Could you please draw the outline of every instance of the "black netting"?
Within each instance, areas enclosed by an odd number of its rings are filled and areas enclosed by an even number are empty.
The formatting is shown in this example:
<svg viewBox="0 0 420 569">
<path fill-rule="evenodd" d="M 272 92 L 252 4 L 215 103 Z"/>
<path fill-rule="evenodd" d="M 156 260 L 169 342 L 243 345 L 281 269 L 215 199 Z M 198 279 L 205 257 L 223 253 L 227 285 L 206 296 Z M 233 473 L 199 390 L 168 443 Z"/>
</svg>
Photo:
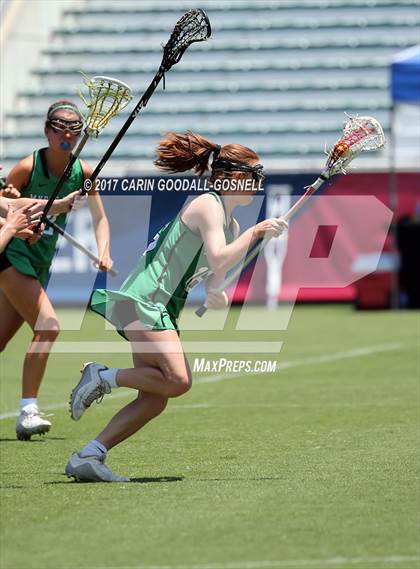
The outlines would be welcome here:
<svg viewBox="0 0 420 569">
<path fill-rule="evenodd" d="M 164 54 L 161 66 L 165 72 L 169 70 L 171 66 L 178 62 L 189 45 L 195 42 L 203 41 L 209 38 L 211 34 L 211 27 L 207 16 L 204 11 L 200 10 L 190 10 L 177 22 L 170 38 L 164 48 Z"/>
</svg>

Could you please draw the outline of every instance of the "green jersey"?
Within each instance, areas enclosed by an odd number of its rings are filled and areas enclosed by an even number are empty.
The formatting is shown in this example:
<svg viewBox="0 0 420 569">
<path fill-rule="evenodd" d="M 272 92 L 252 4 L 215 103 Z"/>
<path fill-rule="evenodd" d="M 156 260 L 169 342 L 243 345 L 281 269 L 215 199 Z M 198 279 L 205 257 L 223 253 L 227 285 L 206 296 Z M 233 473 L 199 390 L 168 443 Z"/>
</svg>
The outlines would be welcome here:
<svg viewBox="0 0 420 569">
<path fill-rule="evenodd" d="M 6 254 L 10 262 L 20 271 L 19 259 L 25 257 L 26 262 L 36 268 L 49 268 L 53 259 L 59 234 L 51 228 L 47 227 L 37 243 L 30 245 L 23 240 L 15 238 L 11 240 L 6 250 Z M 53 191 L 58 181 L 57 177 L 53 176 L 48 172 L 45 153 L 46 148 L 34 152 L 33 166 L 29 184 L 21 190 L 22 197 L 38 199 L 48 199 Z M 67 179 L 64 183 L 58 195 L 59 198 L 64 198 L 69 194 L 83 187 L 84 177 L 80 160 L 76 160 Z M 51 215 L 47 217 L 61 227 L 65 226 L 67 213 L 56 215 Z M 22 272 L 27 273 L 22 264 Z"/>
<path fill-rule="evenodd" d="M 144 252 L 137 265 L 124 282 L 119 291 L 98 289 L 91 295 L 90 308 L 105 317 L 121 331 L 128 322 L 131 313 L 131 321 L 140 320 L 145 327 L 155 329 L 177 329 L 176 323 L 187 298 L 188 292 L 210 274 L 209 264 L 205 253 L 201 236 L 194 233 L 183 223 L 181 213 L 160 230 Z M 234 237 L 225 214 L 224 231 L 226 243 L 232 242 Z M 126 301 L 130 301 L 130 311 L 121 311 L 121 306 L 127 305 Z M 223 205 L 219 195 L 214 192 L 209 193 Z"/>
</svg>

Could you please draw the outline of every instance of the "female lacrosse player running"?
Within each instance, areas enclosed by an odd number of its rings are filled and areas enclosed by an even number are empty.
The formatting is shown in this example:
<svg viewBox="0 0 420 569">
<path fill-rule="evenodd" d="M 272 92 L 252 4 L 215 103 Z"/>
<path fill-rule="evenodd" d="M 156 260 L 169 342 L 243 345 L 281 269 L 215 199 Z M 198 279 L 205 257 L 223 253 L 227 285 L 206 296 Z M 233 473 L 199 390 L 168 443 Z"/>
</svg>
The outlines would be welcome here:
<svg viewBox="0 0 420 569">
<path fill-rule="evenodd" d="M 0 331 L 0 350 L 4 349 L 25 320 L 33 330 L 32 342 L 25 358 L 23 368 L 21 410 L 16 425 L 17 438 L 27 441 L 34 434 L 42 434 L 49 431 L 51 423 L 41 416 L 37 402 L 37 395 L 43 378 L 50 349 L 59 332 L 58 319 L 45 291 L 51 265 L 54 255 L 58 234 L 48 228 L 36 243 L 31 245 L 20 239 L 12 239 L 0 259 L 0 312 L 2 321 Z M 49 146 L 38 150 L 18 163 L 9 174 L 3 196 L 14 198 L 21 195 L 30 198 L 48 198 L 65 168 L 83 127 L 82 116 L 76 105 L 68 101 L 58 101 L 49 107 L 44 130 Z M 109 254 L 109 227 L 99 195 L 93 191 L 89 203 L 94 224 L 102 270 L 109 270 L 113 264 Z M 84 162 L 77 159 L 59 194 L 62 199 L 83 187 L 84 180 L 93 170 Z M 65 225 L 66 215 L 56 208 L 52 219 L 61 226 Z M 74 210 L 84 203 L 80 197 L 71 201 Z M 69 211 L 68 203 L 63 212 Z"/>
<path fill-rule="evenodd" d="M 249 229 L 239 236 L 239 226 L 231 213 L 236 206 L 249 204 L 257 185 L 263 178 L 262 167 L 255 152 L 238 144 L 219 146 L 198 135 L 191 133 L 181 134 L 169 133 L 158 147 L 156 165 L 162 170 L 175 173 L 193 170 L 201 176 L 206 170 L 212 157 L 210 183 L 216 188 L 218 181 L 249 179 L 251 191 L 218 193 L 212 191 L 193 200 L 168 224 L 161 229 L 119 291 L 97 290 L 91 295 L 90 308 L 114 324 L 119 333 L 131 343 L 134 367 L 129 369 L 117 369 L 94 363 L 85 364 L 80 381 L 71 394 L 71 417 L 77 421 L 94 400 L 99 400 L 114 387 L 128 387 L 138 391 L 137 398 L 118 412 L 100 434 L 77 453 L 72 455 L 66 466 L 66 474 L 80 481 L 98 481 L 117 482 L 130 480 L 114 474 L 104 463 L 107 451 L 135 433 L 165 409 L 168 398 L 180 396 L 191 388 L 191 372 L 178 335 L 177 321 L 189 290 L 203 278 L 207 278 L 207 306 L 211 308 L 223 308 L 227 306 L 227 295 L 214 289 L 223 278 L 227 270 L 243 258 L 249 247 L 261 237 L 278 237 L 287 225 L 280 219 L 268 219 Z"/>
</svg>

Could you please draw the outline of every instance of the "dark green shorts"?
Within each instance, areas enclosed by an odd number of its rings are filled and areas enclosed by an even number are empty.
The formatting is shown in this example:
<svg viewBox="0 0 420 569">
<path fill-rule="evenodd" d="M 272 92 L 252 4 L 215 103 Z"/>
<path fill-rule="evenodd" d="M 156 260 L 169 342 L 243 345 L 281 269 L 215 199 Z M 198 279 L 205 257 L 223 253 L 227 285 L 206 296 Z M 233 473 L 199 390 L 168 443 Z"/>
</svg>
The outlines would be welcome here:
<svg viewBox="0 0 420 569">
<path fill-rule="evenodd" d="M 37 266 L 32 263 L 30 258 L 25 255 L 20 254 L 18 255 L 6 250 L 5 254 L 12 265 L 16 270 L 28 276 L 36 278 L 45 289 L 48 282 L 49 278 L 50 267 L 41 267 Z"/>
</svg>

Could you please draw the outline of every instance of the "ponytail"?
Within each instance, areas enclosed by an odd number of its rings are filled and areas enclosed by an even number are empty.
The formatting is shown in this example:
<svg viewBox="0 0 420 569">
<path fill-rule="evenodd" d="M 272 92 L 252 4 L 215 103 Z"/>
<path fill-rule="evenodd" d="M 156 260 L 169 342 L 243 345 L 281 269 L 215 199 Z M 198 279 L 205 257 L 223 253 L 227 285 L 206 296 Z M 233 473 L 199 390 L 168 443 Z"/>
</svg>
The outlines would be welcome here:
<svg viewBox="0 0 420 569">
<path fill-rule="evenodd" d="M 218 154 L 221 147 L 198 134 L 189 131 L 181 134 L 172 132 L 167 133 L 164 139 L 161 140 L 157 148 L 157 158 L 154 163 L 160 170 L 173 173 L 191 170 L 202 176 L 209 167 L 209 162 L 210 158 L 213 153 Z"/>
<path fill-rule="evenodd" d="M 210 181 L 214 181 L 218 176 L 230 177 L 231 172 L 223 171 L 216 173 L 214 167 L 218 164 L 219 160 L 225 160 L 250 166 L 254 165 L 259 159 L 258 155 L 251 149 L 240 144 L 228 144 L 221 146 L 191 131 L 184 133 L 178 133 L 170 132 L 166 134 L 165 138 L 161 140 L 157 148 L 157 159 L 153 162 L 160 170 L 172 173 L 183 172 L 191 170 L 201 176 L 210 168 L 209 161 L 212 156 Z"/>
</svg>

